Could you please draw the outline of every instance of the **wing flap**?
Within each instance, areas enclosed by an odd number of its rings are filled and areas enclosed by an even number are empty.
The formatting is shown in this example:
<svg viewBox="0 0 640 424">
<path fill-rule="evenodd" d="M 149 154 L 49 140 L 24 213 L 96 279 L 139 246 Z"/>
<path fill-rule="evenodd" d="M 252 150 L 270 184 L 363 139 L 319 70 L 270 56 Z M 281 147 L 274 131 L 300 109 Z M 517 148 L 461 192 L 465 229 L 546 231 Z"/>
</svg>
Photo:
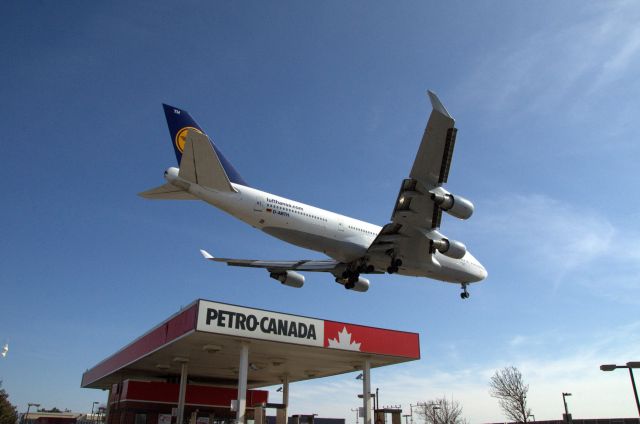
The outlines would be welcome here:
<svg viewBox="0 0 640 424">
<path fill-rule="evenodd" d="M 447 130 L 447 132 L 441 166 L 440 169 L 440 173 L 438 183 L 441 184 L 447 182 L 452 159 L 455 142 L 457 133 L 457 129 L 452 127 Z"/>
<path fill-rule="evenodd" d="M 430 91 L 428 92 L 432 105 L 433 109 L 431 113 L 424 132 L 420 146 L 410 173 L 411 178 L 419 181 L 426 186 L 432 188 L 447 180 L 455 139 L 456 132 L 454 127 L 455 121 L 449 114 L 435 94 Z"/>
<path fill-rule="evenodd" d="M 213 256 L 204 250 L 199 251 L 205 259 L 225 263 L 230 266 L 261 268 L 267 269 L 271 271 L 278 270 L 291 270 L 313 272 L 330 272 L 336 269 L 340 262 L 333 260 L 306 260 L 288 261 L 243 259 L 223 258 L 218 258 Z"/>
</svg>

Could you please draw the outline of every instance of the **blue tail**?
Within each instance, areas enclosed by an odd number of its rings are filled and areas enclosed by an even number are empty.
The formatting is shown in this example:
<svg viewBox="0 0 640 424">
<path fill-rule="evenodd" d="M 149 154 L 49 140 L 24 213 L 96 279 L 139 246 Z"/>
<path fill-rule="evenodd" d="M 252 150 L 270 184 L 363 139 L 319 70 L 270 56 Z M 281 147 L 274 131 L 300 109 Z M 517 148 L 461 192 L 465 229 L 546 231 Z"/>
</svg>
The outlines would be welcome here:
<svg viewBox="0 0 640 424">
<path fill-rule="evenodd" d="M 165 114 L 172 142 L 178 163 L 180 164 L 187 135 L 189 129 L 193 129 L 200 133 L 206 134 L 187 112 L 178 108 L 165 104 L 163 104 Z M 209 138 L 214 149 L 230 181 L 239 185 L 249 186 L 232 165 L 217 147 L 213 141 Z"/>
</svg>

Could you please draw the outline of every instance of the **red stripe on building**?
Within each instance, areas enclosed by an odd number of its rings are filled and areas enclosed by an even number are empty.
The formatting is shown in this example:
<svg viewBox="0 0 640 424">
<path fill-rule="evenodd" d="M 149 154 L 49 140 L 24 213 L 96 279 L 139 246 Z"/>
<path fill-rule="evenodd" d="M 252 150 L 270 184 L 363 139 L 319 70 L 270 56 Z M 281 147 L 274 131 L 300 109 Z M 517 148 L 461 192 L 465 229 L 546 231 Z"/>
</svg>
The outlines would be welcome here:
<svg viewBox="0 0 640 424">
<path fill-rule="evenodd" d="M 178 403 L 179 385 L 170 383 L 135 381 L 128 380 L 123 383 L 122 393 L 118 396 L 117 395 L 110 401 L 139 401 L 165 403 Z M 185 404 L 229 407 L 231 401 L 237 399 L 237 389 L 231 388 L 191 385 L 187 385 L 185 400 Z M 249 407 L 259 404 L 268 402 L 268 391 L 262 390 L 248 390 L 246 398 Z"/>
<path fill-rule="evenodd" d="M 198 307 L 198 301 L 192 305 L 192 306 L 161 324 L 160 325 L 118 352 L 83 374 L 81 386 L 85 386 L 103 377 L 116 371 L 126 365 L 152 352 L 162 346 L 191 331 L 195 330 Z"/>
</svg>

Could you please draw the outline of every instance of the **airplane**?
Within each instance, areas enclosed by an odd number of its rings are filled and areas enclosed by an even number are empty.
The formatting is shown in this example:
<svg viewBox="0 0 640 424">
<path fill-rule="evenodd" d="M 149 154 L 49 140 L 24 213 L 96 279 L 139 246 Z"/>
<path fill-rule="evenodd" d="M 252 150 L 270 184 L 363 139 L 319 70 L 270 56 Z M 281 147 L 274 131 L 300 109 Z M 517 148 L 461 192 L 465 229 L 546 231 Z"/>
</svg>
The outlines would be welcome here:
<svg viewBox="0 0 640 424">
<path fill-rule="evenodd" d="M 214 257 L 205 250 L 200 251 L 204 258 L 231 266 L 265 268 L 272 278 L 287 286 L 298 288 L 303 286 L 306 278 L 299 272 L 327 272 L 333 274 L 336 282 L 353 291 L 366 292 L 371 282 L 361 274 L 394 274 L 428 278 L 461 285 L 461 299 L 469 298 L 468 285 L 486 279 L 487 271 L 462 242 L 447 238 L 439 231 L 443 212 L 460 219 L 466 220 L 473 214 L 474 206 L 471 201 L 447 191 L 442 185 L 447 182 L 457 133 L 454 120 L 436 95 L 428 90 L 432 110 L 409 177 L 402 181 L 389 223 L 382 227 L 256 189 L 247 183 L 210 138 L 185 110 L 163 103 L 164 111 L 179 168 L 170 167 L 163 173 L 167 184 L 139 193 L 145 199 L 201 200 L 274 237 L 297 246 L 323 253 L 331 259 L 313 260 L 257 260 Z"/>
</svg>

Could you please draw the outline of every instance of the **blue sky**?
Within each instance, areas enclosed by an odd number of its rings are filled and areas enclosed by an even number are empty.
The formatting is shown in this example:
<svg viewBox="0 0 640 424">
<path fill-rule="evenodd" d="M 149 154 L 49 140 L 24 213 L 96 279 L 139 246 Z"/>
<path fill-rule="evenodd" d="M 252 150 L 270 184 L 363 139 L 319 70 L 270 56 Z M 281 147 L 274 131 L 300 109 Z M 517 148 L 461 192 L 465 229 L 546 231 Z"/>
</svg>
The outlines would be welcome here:
<svg viewBox="0 0 640 424">
<path fill-rule="evenodd" d="M 638 109 L 640 57 L 640 5 L 631 1 L 334 2 L 158 2 L 6 1 L 0 4 L 1 25 L 0 136 L 7 159 L 1 169 L 4 202 L 0 212 L 0 341 L 10 343 L 10 354 L 0 362 L 0 380 L 22 412 L 31 401 L 85 412 L 106 393 L 79 388 L 82 372 L 196 298 L 419 332 L 423 360 L 374 372 L 373 385 L 381 389 L 381 403 L 407 405 L 445 395 L 460 401 L 471 423 L 503 420 L 496 401 L 488 396 L 487 380 L 497 368 L 518 365 L 530 386 L 529 402 L 537 419 L 558 419 L 562 412 L 561 391 L 573 392 L 568 404 L 575 417 L 636 416 L 627 373 L 601 373 L 599 364 L 640 360 L 640 249 Z M 326 275 L 308 275 L 304 290 L 282 287 L 260 270 L 235 269 L 204 262 L 197 251 L 201 247 L 221 256 L 276 259 L 318 258 L 318 254 L 283 244 L 200 202 L 147 202 L 135 194 L 161 183 L 164 168 L 176 165 L 161 107 L 162 101 L 189 110 L 252 186 L 381 225 L 388 221 L 400 182 L 410 170 L 430 109 L 425 90 L 435 90 L 456 120 L 459 132 L 448 188 L 475 201 L 477 213 L 465 223 L 446 216 L 441 231 L 464 242 L 489 271 L 489 280 L 471 288 L 471 299 L 460 301 L 457 286 L 391 275 L 374 277 L 368 294 L 347 292 Z M 291 412 L 351 418 L 359 389 L 355 374 L 293 385 Z"/>
</svg>

